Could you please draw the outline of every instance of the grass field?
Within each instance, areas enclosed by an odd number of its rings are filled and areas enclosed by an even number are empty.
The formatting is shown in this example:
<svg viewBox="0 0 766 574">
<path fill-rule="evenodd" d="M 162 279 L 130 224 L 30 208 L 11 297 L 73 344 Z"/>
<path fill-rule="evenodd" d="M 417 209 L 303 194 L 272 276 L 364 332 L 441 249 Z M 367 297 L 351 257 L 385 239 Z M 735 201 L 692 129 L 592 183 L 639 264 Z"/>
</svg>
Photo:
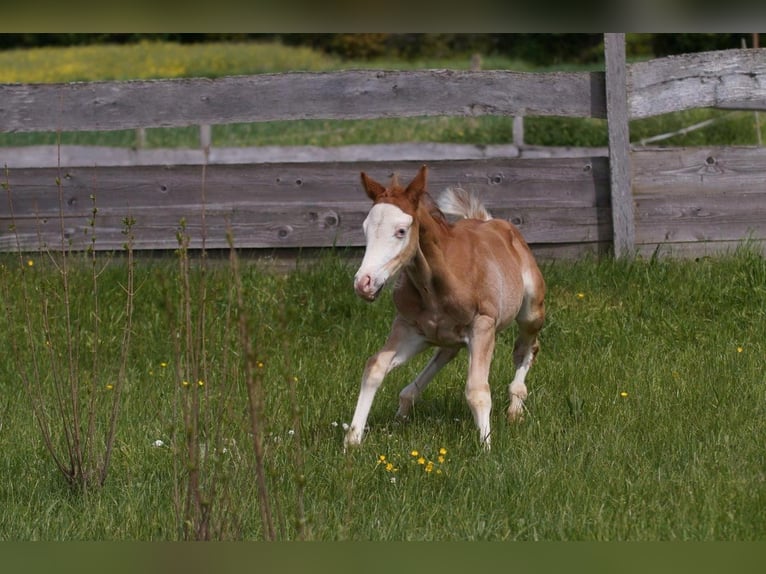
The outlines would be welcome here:
<svg viewBox="0 0 766 574">
<path fill-rule="evenodd" d="M 75 256 L 68 266 L 69 329 L 60 274 L 45 257 L 3 259 L 2 270 L 7 323 L 0 336 L 13 355 L 2 364 L 0 422 L 1 471 L 0 540 L 171 540 L 196 536 L 201 515 L 185 509 L 192 473 L 199 479 L 195 491 L 207 510 L 208 538 L 267 539 L 259 512 L 256 464 L 247 398 L 247 347 L 264 390 L 265 407 L 256 433 L 262 433 L 265 494 L 276 539 L 363 540 L 758 540 L 766 535 L 766 468 L 761 438 L 766 430 L 766 381 L 763 370 L 766 333 L 766 261 L 744 248 L 731 257 L 693 261 L 587 261 L 546 264 L 549 317 L 542 336 L 542 350 L 529 378 L 530 396 L 526 423 L 508 428 L 502 415 L 512 374 L 512 333 L 501 335 L 491 375 L 494 402 L 492 453 L 482 453 L 462 392 L 466 366 L 464 355 L 445 369 L 418 404 L 411 424 L 394 422 L 398 391 L 413 377 L 425 356 L 391 373 L 374 403 L 363 447 L 344 456 L 342 448 L 343 424 L 350 421 L 364 362 L 385 337 L 393 311 L 388 296 L 370 306 L 355 297 L 350 286 L 353 268 L 331 254 L 317 266 L 283 277 L 262 272 L 257 264 L 244 262 L 237 272 L 222 261 L 205 266 L 197 259 L 186 272 L 174 262 L 143 261 L 136 265 L 132 344 L 121 381 L 127 269 L 125 258 L 114 259 L 98 277 L 95 296 L 90 262 Z M 85 491 L 68 486 L 41 440 L 20 374 L 42 387 L 57 452 L 64 452 L 53 388 L 69 393 L 69 341 L 72 345 L 74 388 L 83 410 L 94 401 L 93 457 L 97 463 L 113 394 L 124 383 L 114 451 L 105 485 Z M 237 337 L 238 320 L 245 319 L 252 341 Z M 245 305 L 238 309 L 233 292 L 242 283 Z"/>
</svg>

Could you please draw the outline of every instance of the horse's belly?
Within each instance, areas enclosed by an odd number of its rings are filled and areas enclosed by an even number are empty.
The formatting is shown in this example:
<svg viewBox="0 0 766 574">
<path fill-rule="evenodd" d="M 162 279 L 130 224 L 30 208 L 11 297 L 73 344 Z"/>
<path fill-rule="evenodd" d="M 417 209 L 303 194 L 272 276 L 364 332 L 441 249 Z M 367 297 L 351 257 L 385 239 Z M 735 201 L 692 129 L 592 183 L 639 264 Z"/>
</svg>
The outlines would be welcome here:
<svg viewBox="0 0 766 574">
<path fill-rule="evenodd" d="M 450 320 L 443 317 L 425 316 L 421 316 L 414 322 L 417 328 L 428 342 L 437 346 L 461 346 L 466 344 L 468 340 L 468 326 Z"/>
</svg>

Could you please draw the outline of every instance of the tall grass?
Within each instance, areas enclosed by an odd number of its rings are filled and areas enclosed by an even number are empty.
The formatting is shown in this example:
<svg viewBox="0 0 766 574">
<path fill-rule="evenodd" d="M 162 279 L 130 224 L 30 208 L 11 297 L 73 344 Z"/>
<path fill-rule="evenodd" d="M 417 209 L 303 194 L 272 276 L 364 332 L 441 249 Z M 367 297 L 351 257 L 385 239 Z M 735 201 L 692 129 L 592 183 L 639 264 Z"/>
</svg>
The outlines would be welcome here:
<svg viewBox="0 0 766 574">
<path fill-rule="evenodd" d="M 242 261 L 236 274 L 228 264 L 211 265 L 205 273 L 205 345 L 209 358 L 204 386 L 182 385 L 176 370 L 176 329 L 167 312 L 178 303 L 184 272 L 156 260 L 136 264 L 135 334 L 130 357 L 131 386 L 126 386 L 109 480 L 85 499 L 67 493 L 42 445 L 13 361 L 2 365 L 2 475 L 15 478 L 1 485 L 0 537 L 4 539 L 183 539 L 175 508 L 189 475 L 188 429 L 176 404 L 198 392 L 200 467 L 220 490 L 209 500 L 217 528 L 209 538 L 269 539 L 261 515 L 247 393 L 247 377 L 242 352 L 232 291 L 241 290 L 249 337 L 258 338 L 254 360 L 263 385 L 262 463 L 276 538 L 407 540 L 755 540 L 766 534 L 763 450 L 758 439 L 765 431 L 766 386 L 762 368 L 766 330 L 766 261 L 747 249 L 728 257 L 695 261 L 588 261 L 546 264 L 549 316 L 538 361 L 530 374 L 529 418 L 524 424 L 508 428 L 502 416 L 506 385 L 512 377 L 512 332 L 500 337 L 492 372 L 495 430 L 492 454 L 482 454 L 462 394 L 466 365 L 464 355 L 444 370 L 416 407 L 413 422 L 402 426 L 394 421 L 398 391 L 423 365 L 422 357 L 390 374 L 372 408 L 369 433 L 360 449 L 342 454 L 343 423 L 349 422 L 364 361 L 384 340 L 393 310 L 387 296 L 371 306 L 356 299 L 349 287 L 353 270 L 335 256 L 285 277 L 264 273 L 256 262 Z M 21 281 L 34 285 L 54 270 L 22 266 L 6 256 L 2 268 L 7 306 L 22 304 Z M 120 313 L 113 297 L 120 294 L 125 261 L 114 260 L 102 276 L 102 320 Z M 89 264 L 72 259 L 71 280 L 89 280 Z M 105 368 L 118 372 L 119 353 L 100 358 Z M 193 266 L 188 271 L 192 286 L 203 280 L 200 268 Z M 0 336 L 7 348 L 18 329 L 4 329 Z M 35 357 L 21 349 L 18 362 L 31 363 Z M 191 297 L 194 316 L 203 302 Z M 74 314 L 85 313 L 78 301 L 73 301 Z"/>
<path fill-rule="evenodd" d="M 43 260 L 38 260 L 42 268 L 37 277 L 29 277 L 36 260 L 26 257 L 18 248 L 14 266 L 30 271 L 21 276 L 18 304 L 13 305 L 7 291 L 12 284 L 3 282 L 10 360 L 25 390 L 47 451 L 67 482 L 84 493 L 105 482 L 114 448 L 115 432 L 128 372 L 128 359 L 131 343 L 134 291 L 132 218 L 126 217 L 124 222 L 125 250 L 128 263 L 121 287 L 124 292 L 123 314 L 118 349 L 110 372 L 104 371 L 102 361 L 107 333 L 112 325 L 102 326 L 100 278 L 104 263 L 97 260 L 92 242 L 86 253 L 89 274 L 73 276 L 70 269 L 70 245 L 65 236 L 63 218 L 61 222 L 61 244 L 42 249 Z M 6 175 L 3 187 L 7 195 L 11 223 L 9 233 L 15 235 L 15 215 L 11 188 Z M 98 209 L 92 196 L 93 207 L 87 230 L 94 242 Z M 76 313 L 77 292 L 84 298 L 79 300 L 87 312 Z M 56 178 L 59 202 L 64 205 L 60 178 Z M 113 330 L 108 334 L 116 339 L 119 335 Z"/>
</svg>

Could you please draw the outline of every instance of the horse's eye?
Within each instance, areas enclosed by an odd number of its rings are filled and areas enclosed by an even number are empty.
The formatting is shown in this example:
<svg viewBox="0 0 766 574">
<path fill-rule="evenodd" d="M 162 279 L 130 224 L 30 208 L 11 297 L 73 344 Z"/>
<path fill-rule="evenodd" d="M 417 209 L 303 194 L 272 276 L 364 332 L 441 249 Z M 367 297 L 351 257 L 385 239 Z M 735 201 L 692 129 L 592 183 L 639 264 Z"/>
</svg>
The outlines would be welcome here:
<svg viewBox="0 0 766 574">
<path fill-rule="evenodd" d="M 400 227 L 396 229 L 395 236 L 400 239 L 405 237 L 407 232 L 407 228 L 403 227 Z"/>
</svg>

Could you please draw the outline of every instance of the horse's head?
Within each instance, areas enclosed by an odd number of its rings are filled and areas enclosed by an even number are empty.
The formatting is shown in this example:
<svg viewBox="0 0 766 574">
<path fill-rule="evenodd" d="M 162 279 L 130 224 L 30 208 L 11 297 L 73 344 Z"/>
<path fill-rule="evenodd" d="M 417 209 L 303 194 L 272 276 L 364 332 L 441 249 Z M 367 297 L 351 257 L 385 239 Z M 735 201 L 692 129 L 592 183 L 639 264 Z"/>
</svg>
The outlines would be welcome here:
<svg viewBox="0 0 766 574">
<path fill-rule="evenodd" d="M 354 287 L 357 294 L 366 300 L 373 301 L 388 280 L 413 258 L 417 251 L 419 226 L 416 216 L 420 199 L 425 192 L 427 168 L 423 165 L 416 175 L 406 188 L 400 186 L 395 175 L 390 185 L 386 187 L 370 178 L 362 171 L 361 176 L 362 184 L 367 194 L 375 202 L 363 224 L 366 241 L 366 248 L 363 260 L 354 280 Z"/>
</svg>

